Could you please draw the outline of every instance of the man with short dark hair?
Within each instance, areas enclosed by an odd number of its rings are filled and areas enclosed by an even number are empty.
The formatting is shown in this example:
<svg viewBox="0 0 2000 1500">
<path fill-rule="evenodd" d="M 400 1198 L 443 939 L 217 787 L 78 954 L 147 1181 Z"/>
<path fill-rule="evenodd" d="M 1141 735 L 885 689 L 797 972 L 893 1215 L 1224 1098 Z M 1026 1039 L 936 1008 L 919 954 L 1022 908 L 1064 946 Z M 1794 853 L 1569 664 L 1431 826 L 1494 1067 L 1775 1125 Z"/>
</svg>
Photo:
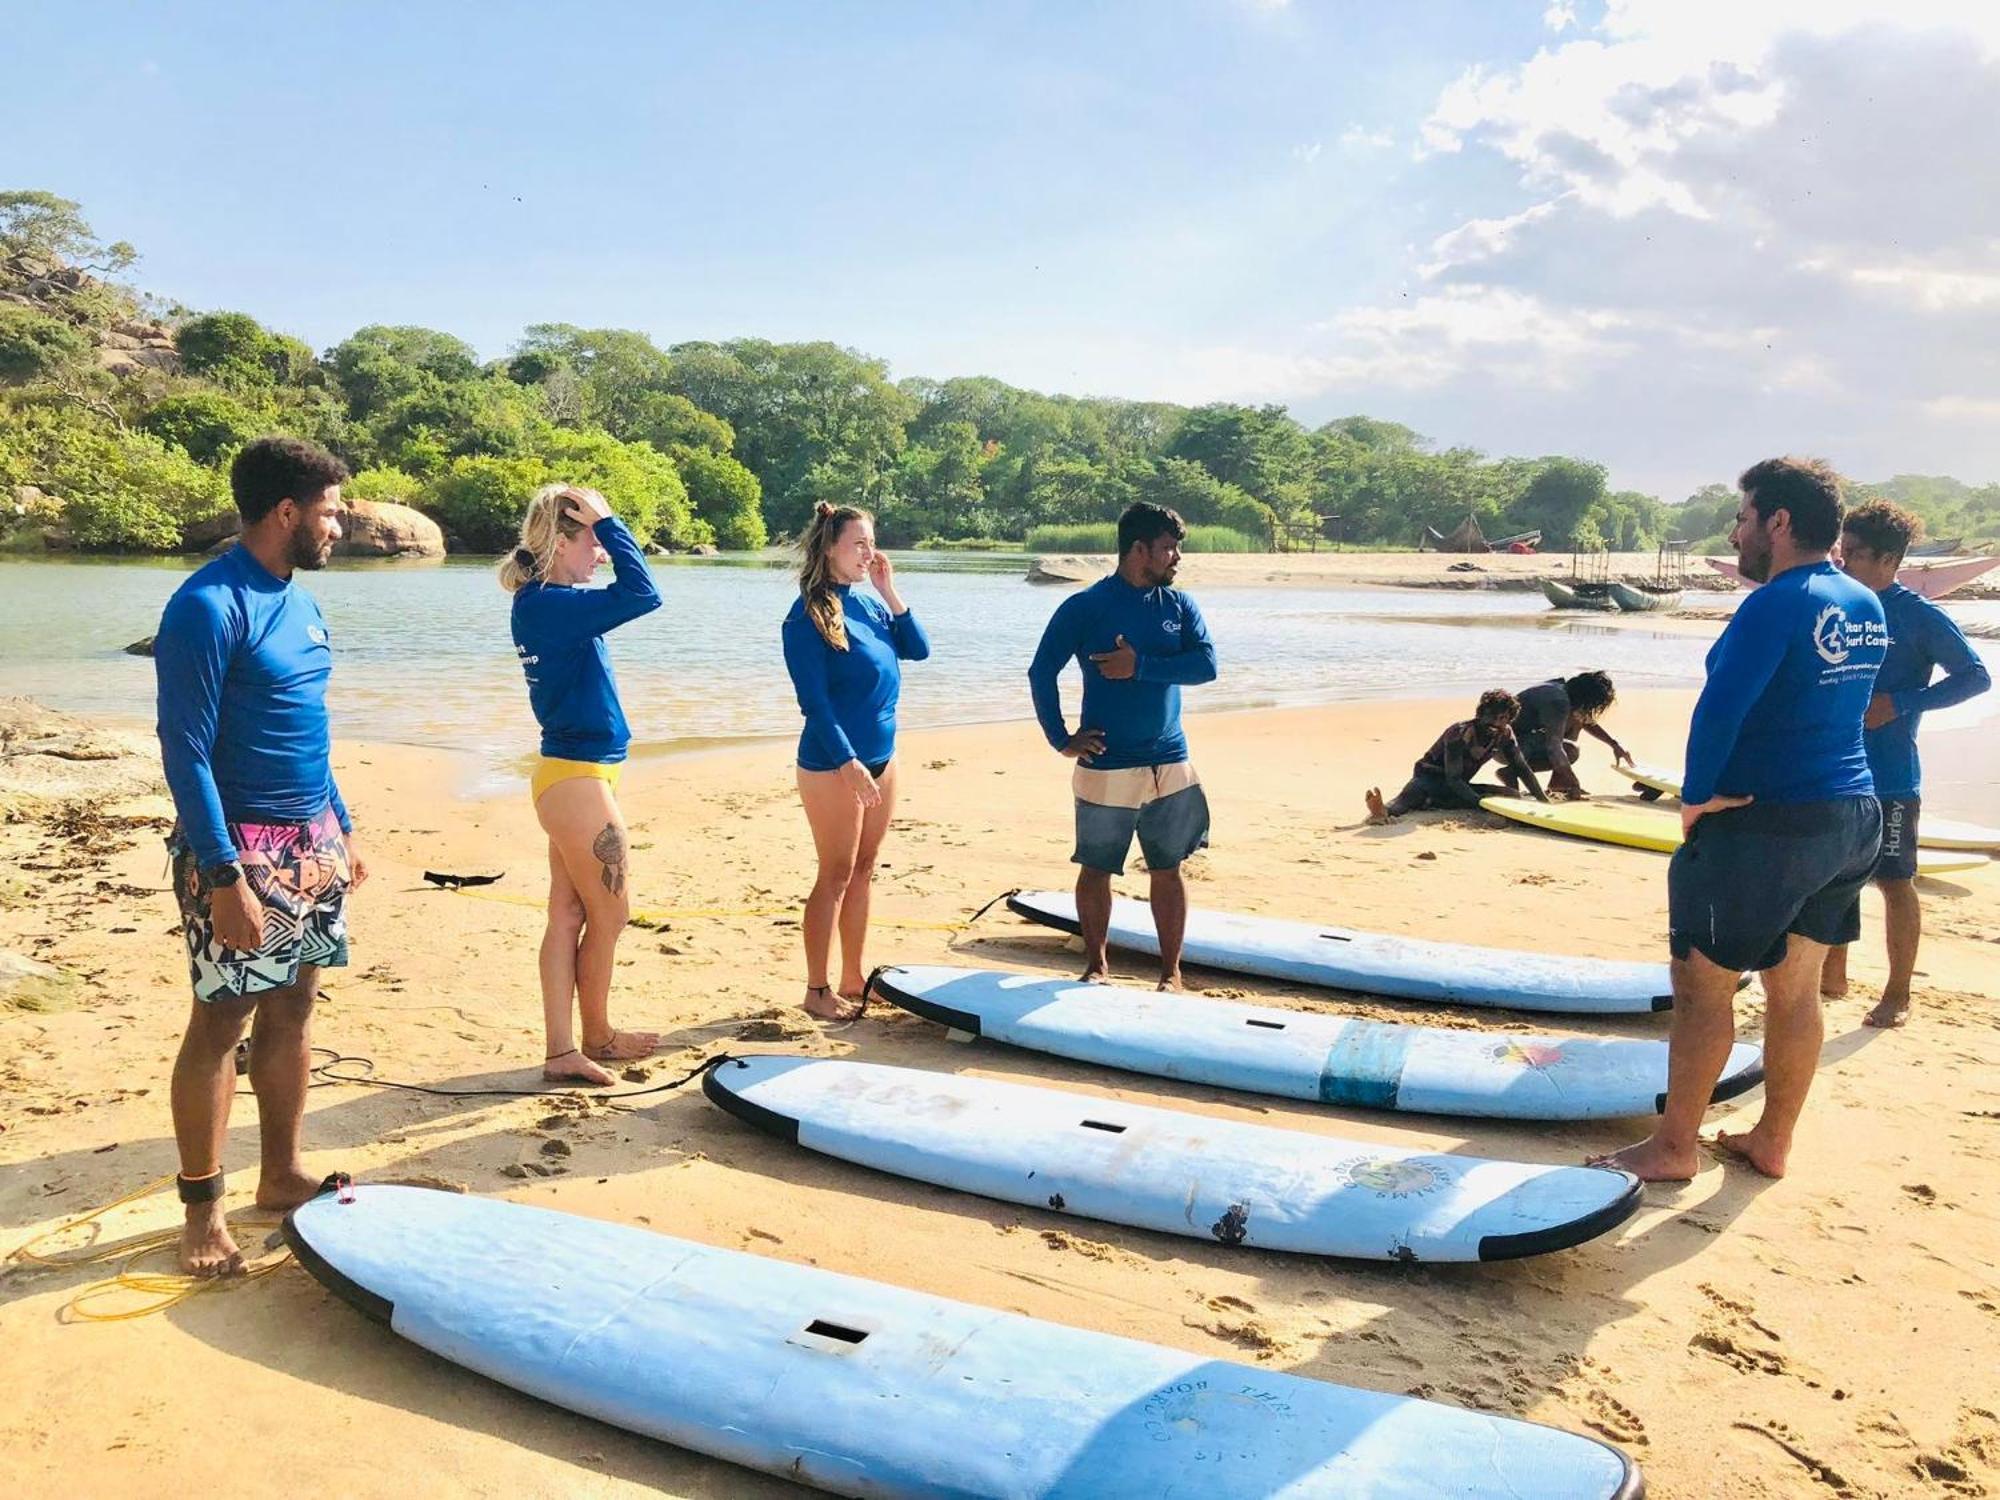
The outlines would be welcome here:
<svg viewBox="0 0 2000 1500">
<path fill-rule="evenodd" d="M 1615 703 L 1616 691 L 1608 672 L 1592 670 L 1538 684 L 1518 694 L 1519 715 L 1514 727 L 1523 758 L 1532 770 L 1550 773 L 1550 793 L 1577 799 L 1588 797 L 1573 768 L 1579 752 L 1579 737 L 1586 733 L 1607 746 L 1617 762 L 1629 761 L 1624 747 L 1601 726 L 1601 717 Z M 1513 768 L 1504 766 L 1496 773 L 1511 789 L 1519 779 Z"/>
<path fill-rule="evenodd" d="M 1052 749 L 1074 760 L 1076 903 L 1086 954 L 1085 981 L 1101 982 L 1108 973 L 1107 942 L 1113 902 L 1112 877 L 1122 872 L 1135 834 L 1150 874 L 1152 914 L 1159 937 L 1160 989 L 1178 989 L 1187 904 L 1181 864 L 1207 842 L 1210 808 L 1193 768 L 1180 722 L 1180 688 L 1215 680 L 1216 654 L 1201 612 L 1190 597 L 1171 586 L 1180 562 L 1185 525 L 1174 511 L 1141 501 L 1125 510 L 1118 527 L 1119 563 L 1116 572 L 1065 600 L 1051 618 L 1028 672 L 1035 712 Z M 1058 682 L 1063 667 L 1074 658 L 1083 676 L 1081 724 L 1072 734 L 1063 713 Z"/>
<path fill-rule="evenodd" d="M 346 965 L 345 897 L 366 875 L 350 843 L 351 821 L 331 772 L 325 693 L 331 666 L 330 636 L 315 600 L 292 580 L 296 570 L 323 568 L 339 538 L 345 465 L 309 441 L 268 436 L 246 445 L 231 466 L 231 486 L 243 524 L 239 544 L 192 574 L 168 601 L 155 643 L 159 739 L 178 820 L 168 844 L 189 958 L 194 1007 L 172 1075 L 172 1110 L 180 1160 L 178 1191 L 185 1210 L 179 1265 L 198 1277 L 233 1274 L 244 1265 L 224 1219 L 221 1157 L 236 1080 L 234 1053 L 246 1022 L 256 1015 L 249 1076 L 260 1106 L 261 1172 L 255 1201 L 260 1208 L 284 1211 L 308 1199 L 320 1185 L 303 1170 L 299 1140 L 310 1067 L 309 1019 L 322 967 Z"/>
<path fill-rule="evenodd" d="M 1647 1140 L 1596 1161 L 1652 1180 L 1688 1180 L 1698 1168 L 1698 1128 L 1734 1041 L 1733 996 L 1744 971 L 1761 970 L 1765 992 L 1765 1103 L 1758 1124 L 1742 1135 L 1719 1134 L 1716 1143 L 1770 1177 L 1782 1177 L 1821 1048 L 1820 977 L 1827 950 L 1859 935 L 1859 895 L 1877 860 L 1882 818 L 1862 741 L 1862 722 L 1888 642 L 1880 601 L 1828 560 L 1841 528 L 1840 480 L 1824 462 L 1774 458 L 1745 471 L 1732 537 L 1744 578 L 1762 586 L 1746 596 L 1706 659 L 1708 676 L 1691 721 L 1682 790 L 1684 839 L 1669 868 L 1669 917 L 1674 1001 L 1668 1089 L 1660 1124 Z"/>
<path fill-rule="evenodd" d="M 1921 531 L 1920 519 L 1892 502 L 1877 500 L 1848 513 L 1842 527 L 1842 565 L 1852 578 L 1878 593 L 1886 619 L 1890 643 L 1864 720 L 1866 753 L 1883 811 L 1883 841 L 1873 878 L 1885 905 L 1890 976 L 1877 1005 L 1863 1019 L 1868 1026 L 1893 1027 L 1905 1024 L 1911 1004 L 1910 987 L 1921 937 L 1921 910 L 1915 884 L 1921 798 L 1917 733 L 1923 713 L 1952 706 L 1989 690 L 1991 674 L 1952 619 L 1940 607 L 1895 580 L 1908 548 Z M 1846 943 L 1830 950 L 1820 986 L 1824 995 L 1842 996 L 1847 990 Z M 1939 667 L 1947 675 L 1933 684 L 1931 675 Z"/>
</svg>

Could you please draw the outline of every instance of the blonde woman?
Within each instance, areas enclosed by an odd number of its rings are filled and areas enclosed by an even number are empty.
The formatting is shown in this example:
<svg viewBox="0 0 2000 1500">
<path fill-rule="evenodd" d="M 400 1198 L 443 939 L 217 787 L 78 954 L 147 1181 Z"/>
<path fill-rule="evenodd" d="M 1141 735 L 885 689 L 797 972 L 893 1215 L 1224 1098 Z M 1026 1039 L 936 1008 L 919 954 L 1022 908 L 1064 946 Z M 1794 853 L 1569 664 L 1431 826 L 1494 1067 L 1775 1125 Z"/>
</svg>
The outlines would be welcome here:
<svg viewBox="0 0 2000 1500">
<path fill-rule="evenodd" d="M 814 840 L 819 870 L 802 919 L 807 976 L 804 1009 L 817 1018 L 839 1021 L 858 1015 L 864 981 L 863 959 L 873 870 L 894 809 L 896 792 L 895 737 L 902 660 L 922 661 L 931 653 L 928 637 L 897 591 L 892 563 L 875 545 L 872 518 L 860 509 L 819 503 L 801 543 L 800 595 L 781 626 L 785 659 L 805 721 L 796 758 L 798 787 Z M 828 981 L 829 953 L 837 924 L 843 959 L 837 994 Z M 852 591 L 865 577 L 882 601 Z"/>
<path fill-rule="evenodd" d="M 615 1081 L 604 1065 L 645 1057 L 659 1045 L 654 1033 L 618 1031 L 609 1020 L 608 997 L 616 944 L 629 915 L 627 838 L 615 791 L 630 741 L 603 635 L 661 606 L 660 596 L 638 542 L 596 491 L 555 483 L 538 490 L 523 520 L 519 545 L 500 568 L 500 583 L 512 596 L 512 634 L 542 735 L 532 788 L 537 817 L 549 840 L 550 884 L 547 924 L 539 959 L 546 1031 L 544 1079 L 605 1085 Z M 583 588 L 607 559 L 615 576 L 607 589 Z M 582 1017 L 582 1046 L 572 1027 L 572 996 Z"/>
</svg>

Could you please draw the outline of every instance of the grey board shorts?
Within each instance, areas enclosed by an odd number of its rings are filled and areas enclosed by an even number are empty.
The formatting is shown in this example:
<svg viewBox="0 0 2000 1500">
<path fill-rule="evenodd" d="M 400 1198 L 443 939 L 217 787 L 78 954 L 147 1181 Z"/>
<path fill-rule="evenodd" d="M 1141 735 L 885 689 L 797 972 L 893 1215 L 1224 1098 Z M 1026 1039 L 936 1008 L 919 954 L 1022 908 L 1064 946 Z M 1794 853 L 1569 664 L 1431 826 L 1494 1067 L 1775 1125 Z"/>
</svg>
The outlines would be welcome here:
<svg viewBox="0 0 2000 1500">
<path fill-rule="evenodd" d="M 1190 763 L 1184 761 L 1169 764 L 1104 770 L 1079 765 L 1073 773 L 1076 845 L 1072 863 L 1115 875 L 1123 871 L 1135 834 L 1149 870 L 1174 870 L 1206 843 L 1211 819 L 1205 793 Z"/>
<path fill-rule="evenodd" d="M 1676 959 L 1697 951 L 1723 969 L 1739 972 L 1772 968 L 1784 959 L 1791 933 L 1831 947 L 1854 941 L 1860 934 L 1859 895 L 1876 870 L 1882 834 L 1882 808 L 1872 795 L 1794 804 L 1758 803 L 1702 817 L 1672 858 L 1669 874 L 1670 944 Z"/>
</svg>

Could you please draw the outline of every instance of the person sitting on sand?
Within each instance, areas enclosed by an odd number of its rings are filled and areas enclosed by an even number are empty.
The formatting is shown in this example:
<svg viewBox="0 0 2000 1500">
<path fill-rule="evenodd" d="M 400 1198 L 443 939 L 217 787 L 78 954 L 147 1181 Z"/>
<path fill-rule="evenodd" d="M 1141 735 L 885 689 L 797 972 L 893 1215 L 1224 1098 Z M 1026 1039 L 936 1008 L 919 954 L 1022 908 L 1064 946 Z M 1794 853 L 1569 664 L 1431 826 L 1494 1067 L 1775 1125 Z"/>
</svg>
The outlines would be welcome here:
<svg viewBox="0 0 2000 1500">
<path fill-rule="evenodd" d="M 1882 820 L 1863 740 L 1863 720 L 1888 643 L 1883 607 L 1873 591 L 1844 574 L 1828 558 L 1841 530 L 1840 479 L 1821 461 L 1770 459 L 1745 471 L 1732 537 L 1743 575 L 1755 584 L 1707 656 L 1707 677 L 1689 727 L 1682 794 L 1683 835 L 1667 871 L 1673 999 L 1668 1088 L 1660 1122 L 1648 1139 L 1592 1162 L 1628 1170 L 1644 1180 L 1688 1180 L 1699 1167 L 1698 1129 L 1734 1040 L 1733 999 L 1744 971 L 1761 971 L 1765 995 L 1763 1111 L 1750 1132 L 1718 1134 L 1717 1143 L 1769 1177 L 1783 1177 L 1794 1132 L 1818 1064 L 1823 1034 L 1819 988 L 1827 949 L 1859 936 L 1859 894 L 1877 865 Z"/>
<path fill-rule="evenodd" d="M 542 738 L 530 785 L 537 818 L 548 839 L 550 893 L 539 964 L 546 1034 L 544 1079 L 602 1085 L 615 1081 L 603 1064 L 640 1059 L 657 1050 L 657 1034 L 616 1030 L 609 1017 L 609 993 L 616 947 L 629 915 L 627 831 L 615 796 L 630 740 L 603 635 L 660 607 L 662 601 L 638 542 L 597 492 L 560 483 L 543 486 L 531 500 L 521 525 L 519 545 L 499 566 L 499 584 L 512 595 L 511 631 Z M 608 557 L 614 580 L 604 589 L 584 588 Z M 572 999 L 583 1023 L 581 1048 L 572 1027 Z"/>
<path fill-rule="evenodd" d="M 1888 624 L 1890 643 L 1864 719 L 1864 746 L 1883 812 L 1882 847 L 1873 877 L 1885 906 L 1890 976 L 1878 1003 L 1863 1020 L 1875 1028 L 1904 1025 L 1910 1008 L 1910 989 L 1923 928 L 1915 884 L 1921 802 L 1917 732 L 1924 712 L 1951 707 L 1990 689 L 1990 673 L 1954 621 L 1939 606 L 1894 580 L 1908 547 L 1922 530 L 1919 518 L 1888 501 L 1874 501 L 1846 515 L 1842 532 L 1842 567 L 1852 578 L 1877 592 Z M 1847 986 L 1847 944 L 1831 947 L 1820 982 L 1823 995 L 1844 996 Z M 1934 684 L 1930 679 L 1938 667 L 1946 674 Z"/>
<path fill-rule="evenodd" d="M 1160 957 L 1159 989 L 1178 990 L 1187 905 L 1182 863 L 1206 844 L 1211 820 L 1206 795 L 1191 764 L 1181 721 L 1181 687 L 1208 683 L 1218 676 L 1216 653 L 1201 611 L 1186 593 L 1172 588 L 1187 527 L 1175 511 L 1137 501 L 1119 519 L 1117 571 L 1064 600 L 1053 613 L 1028 670 L 1031 698 L 1049 747 L 1077 763 L 1071 778 L 1075 817 L 1076 906 L 1085 950 L 1085 982 L 1100 982 L 1107 976 L 1113 876 L 1122 872 L 1135 835 L 1145 860 Z M 1058 684 L 1061 671 L 1074 659 L 1083 675 L 1080 727 L 1072 734 L 1063 715 Z"/>
<path fill-rule="evenodd" d="M 172 879 L 189 956 L 194 1005 L 172 1076 L 171 1105 L 179 1156 L 178 1193 L 185 1210 L 178 1265 L 190 1275 L 238 1274 L 245 1264 L 223 1218 L 222 1153 L 236 1084 L 235 1049 L 248 1019 L 255 1017 L 249 1081 L 258 1102 L 262 1161 L 255 1203 L 265 1210 L 286 1211 L 314 1196 L 321 1183 L 304 1170 L 299 1147 L 310 1066 L 310 1019 L 322 968 L 347 965 L 345 898 L 366 879 L 366 866 L 352 845 L 352 822 L 332 774 L 325 693 L 332 666 L 331 639 L 318 605 L 293 576 L 325 566 L 341 533 L 343 464 L 303 439 L 271 437 L 248 443 L 231 463 L 230 484 L 243 525 L 239 544 L 193 573 L 168 601 L 154 644 L 161 759 L 178 818 L 168 842 Z"/>
<path fill-rule="evenodd" d="M 1413 776 L 1393 800 L 1385 804 L 1379 787 L 1370 787 L 1364 795 L 1371 823 L 1387 823 L 1409 812 L 1432 808 L 1477 809 L 1485 797 L 1515 795 L 1511 778 L 1508 786 L 1472 782 L 1471 778 L 1490 759 L 1499 759 L 1515 779 L 1524 780 L 1536 801 L 1548 800 L 1522 752 L 1512 727 L 1521 709 L 1518 699 L 1503 689 L 1489 689 L 1480 695 L 1474 718 L 1451 724 L 1416 763 Z"/>
<path fill-rule="evenodd" d="M 819 502 L 800 544 L 799 594 L 780 627 L 784 658 L 805 721 L 796 754 L 796 783 L 816 848 L 817 872 L 801 921 L 807 973 L 803 1008 L 821 1020 L 850 1021 L 864 1004 L 864 957 L 873 875 L 897 799 L 895 745 L 902 660 L 923 661 L 932 649 L 924 629 L 899 594 L 891 558 L 876 548 L 872 518 L 860 509 Z M 842 969 L 837 993 L 826 977 L 836 925 L 841 939 Z M 865 578 L 881 601 L 852 591 Z"/>
<path fill-rule="evenodd" d="M 1608 673 L 1594 669 L 1566 678 L 1554 678 L 1526 689 L 1517 696 L 1521 708 L 1514 730 L 1524 758 L 1531 769 L 1548 773 L 1550 794 L 1573 799 L 1588 798 L 1574 770 L 1581 734 L 1587 733 L 1608 747 L 1617 763 L 1630 762 L 1624 747 L 1601 726 L 1600 719 L 1615 701 L 1615 687 Z M 1510 765 L 1498 769 L 1498 779 L 1512 788 L 1519 778 Z"/>
</svg>

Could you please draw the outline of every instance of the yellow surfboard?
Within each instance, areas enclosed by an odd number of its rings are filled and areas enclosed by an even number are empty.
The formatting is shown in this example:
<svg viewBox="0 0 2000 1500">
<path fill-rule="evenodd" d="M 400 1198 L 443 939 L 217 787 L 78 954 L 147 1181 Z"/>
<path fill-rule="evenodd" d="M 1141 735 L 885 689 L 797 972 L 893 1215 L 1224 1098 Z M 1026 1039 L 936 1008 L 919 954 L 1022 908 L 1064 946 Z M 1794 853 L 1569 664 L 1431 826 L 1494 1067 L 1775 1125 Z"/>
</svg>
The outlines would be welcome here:
<svg viewBox="0 0 2000 1500">
<path fill-rule="evenodd" d="M 2000 853 L 2000 829 L 1963 821 L 1925 815 L 1919 817 L 1918 848 L 1983 853 Z M 1663 767 L 1619 762 L 1614 767 L 1616 773 L 1629 779 L 1635 787 L 1678 798 L 1680 791 L 1679 773 Z M 1967 868 L 1958 864 L 1947 868 Z"/>
<path fill-rule="evenodd" d="M 1682 843 L 1681 819 L 1676 811 L 1629 804 L 1597 801 L 1540 803 L 1527 799 L 1495 796 L 1482 800 L 1482 808 L 1529 827 L 1597 842 L 1669 853 Z M 1984 869 L 1993 862 L 1982 852 L 1949 852 L 1920 849 L 1917 863 L 1919 875 L 1931 876 Z"/>
</svg>

